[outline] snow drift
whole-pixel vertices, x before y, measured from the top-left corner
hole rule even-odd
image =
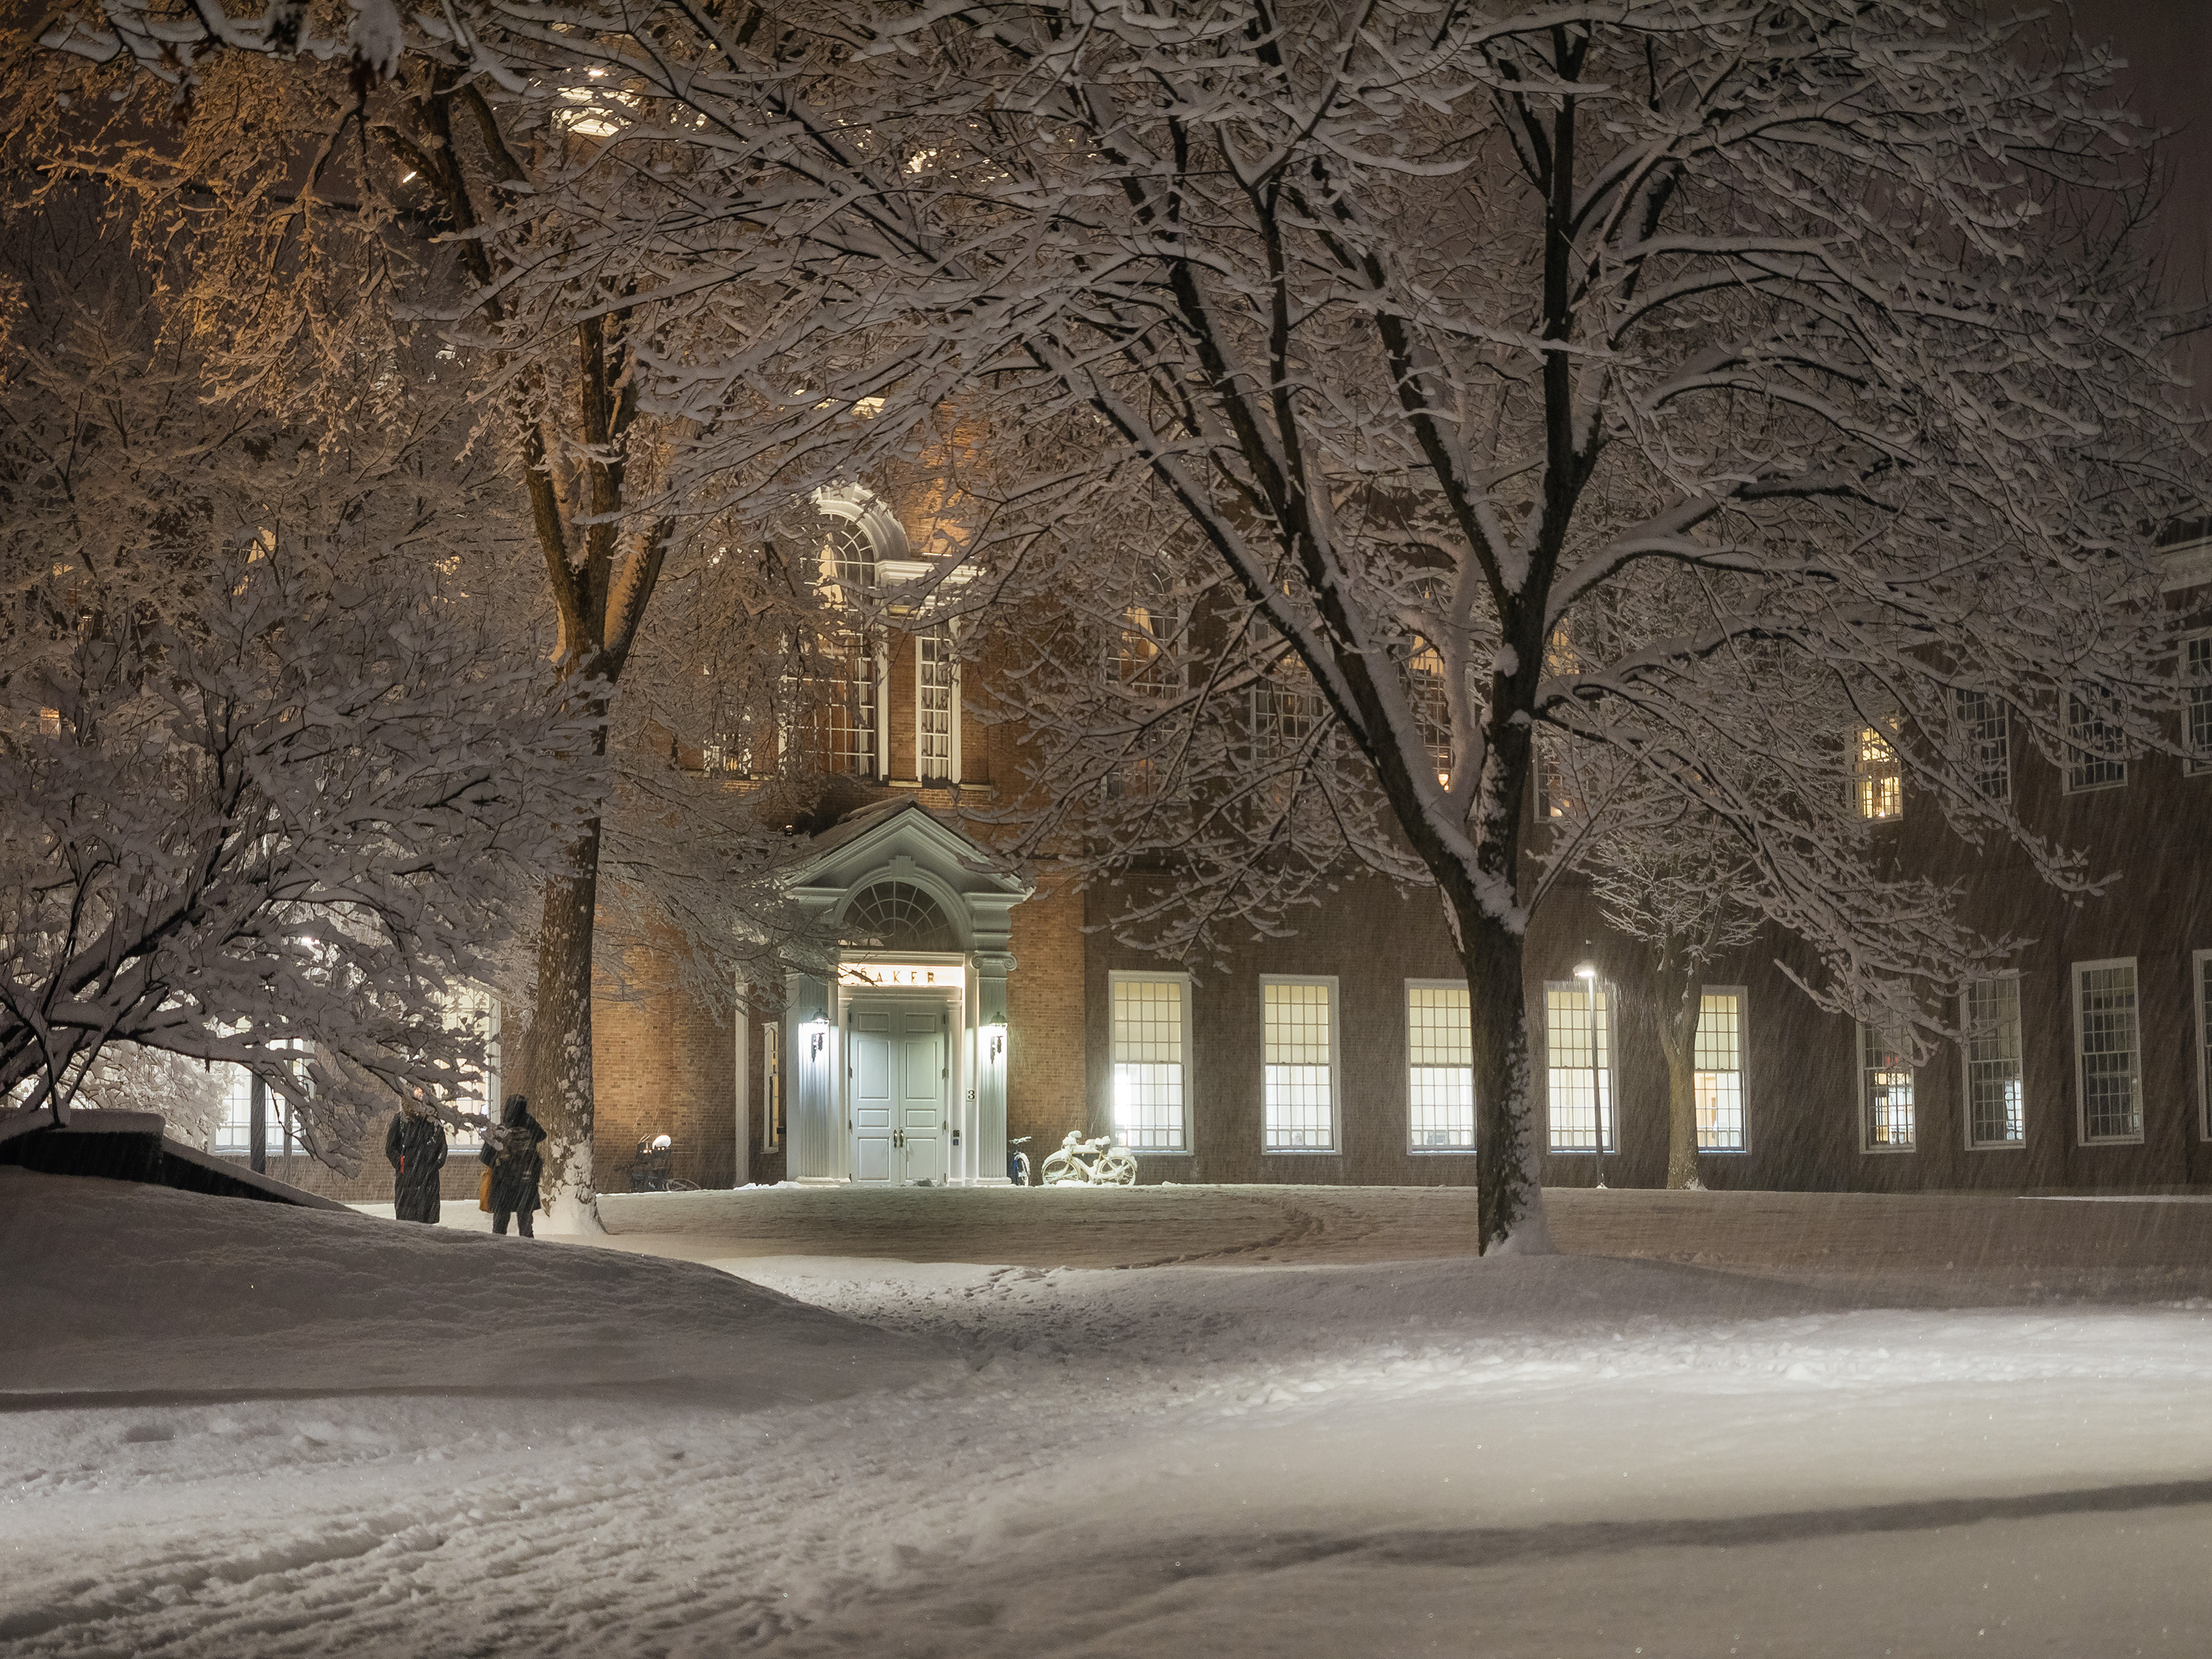
[[[955,1364],[927,1340],[886,1333],[702,1267],[605,1251],[394,1224],[357,1215],[243,1202],[159,1188],[0,1168],[0,1253],[10,1267],[0,1286],[0,1389],[168,1398],[301,1391],[556,1391],[622,1386],[710,1395],[721,1408],[804,1402],[917,1381]]]

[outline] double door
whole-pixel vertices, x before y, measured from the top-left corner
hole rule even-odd
[[[942,1185],[947,1170],[950,1015],[942,1006],[902,1006],[895,1003],[855,1003],[848,1014],[846,1054],[852,1179],[857,1183],[892,1186],[922,1181]]]

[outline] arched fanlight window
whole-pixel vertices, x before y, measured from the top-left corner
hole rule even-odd
[[[857,521],[832,520],[823,556],[826,572],[847,594],[873,588],[877,580],[877,550],[866,528]]]
[[[953,924],[936,899],[919,885],[895,879],[877,882],[854,896],[847,909],[842,931],[848,943],[871,943],[878,949],[948,952],[961,948]]]

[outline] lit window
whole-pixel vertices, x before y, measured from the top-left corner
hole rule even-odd
[[[1911,1151],[1915,1145],[1914,1077],[1909,1038],[1905,1032],[1861,1024],[1860,1030],[1863,1149],[1869,1152]]]
[[[1693,1043],[1693,1088],[1698,1150],[1711,1152],[1740,1152],[1745,1150],[1742,1023],[1745,992],[1740,988],[1706,988],[1701,993],[1699,1018]]]
[[[2074,964],[2075,1030],[2081,1109],[2081,1136],[2085,1142],[2142,1140],[2142,1130],[2136,964],[2132,959]]]
[[[1475,1113],[1472,1066],[1469,992],[1466,984],[1410,984],[1407,987],[1409,1147],[1415,1152],[1473,1151],[1475,1146]]]
[[[226,1076],[222,1112],[216,1127],[213,1151],[245,1156],[251,1152],[252,1105],[255,1086],[252,1073],[242,1066],[226,1064],[218,1068]],[[264,1086],[264,1149],[267,1156],[289,1158],[306,1151],[305,1143],[296,1132],[292,1109],[282,1095]],[[308,1045],[301,1040],[287,1045],[305,1051]]]
[[[1268,1152],[1334,1151],[1335,1147],[1334,1033],[1334,980],[1279,979],[1263,979],[1264,1149]]]
[[[1409,695],[1429,759],[1442,787],[1450,787],[1451,755],[1451,729],[1449,696],[1443,658],[1432,644],[1419,641],[1407,662]]]
[[[2011,975],[1970,982],[1964,998],[1966,1079],[1968,1099],[1970,1145],[1976,1147],[2019,1146],[2024,1144],[2023,1071],[2019,980]]]
[[[2100,698],[2069,693],[2066,736],[2068,747],[2066,788],[2070,793],[2121,786],[2126,781],[2126,766],[2117,752],[2124,737],[2118,726],[2105,718]]]
[[[1895,819],[1902,816],[1902,770],[1891,737],[1875,726],[1860,726],[1856,738],[1854,757],[1854,799],[1858,815],[1865,820],[1878,821]]]
[[[1614,1151],[1608,999],[1602,985],[1577,981],[1547,982],[1546,988],[1546,1058],[1550,1151],[1556,1152],[1593,1152]]]
[[[1974,787],[1990,801],[2008,800],[2010,783],[2008,710],[2002,700],[1987,691],[1961,690],[1956,693],[1957,713],[1966,746],[1966,756]]]
[[[1180,975],[1138,975],[1116,972],[1111,975],[1112,1077],[1115,1139],[1136,1152],[1188,1152],[1185,1045],[1188,980]]]
[[[916,635],[916,776],[926,781],[957,780],[958,744],[957,669],[949,627],[941,623]]]
[[[2184,668],[2187,684],[2184,736],[2190,753],[2185,768],[2190,775],[2212,775],[2212,635],[2201,635],[2184,641]]]
[[[459,1113],[494,1121],[501,1102],[501,1004],[487,989],[466,988],[448,997],[445,1024],[448,1030],[465,1034],[469,1069],[457,1083],[452,1103]],[[482,1133],[477,1127],[448,1126],[449,1140],[454,1145],[477,1146]]]

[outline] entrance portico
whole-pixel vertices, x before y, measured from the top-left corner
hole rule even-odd
[[[1006,1183],[1006,979],[1015,964],[1008,948],[1009,912],[1034,890],[987,849],[907,799],[855,813],[817,839],[791,887],[797,900],[848,940],[835,977],[794,974],[787,978],[784,1030],[789,1179],[807,1183],[848,1182],[880,1186]]]

